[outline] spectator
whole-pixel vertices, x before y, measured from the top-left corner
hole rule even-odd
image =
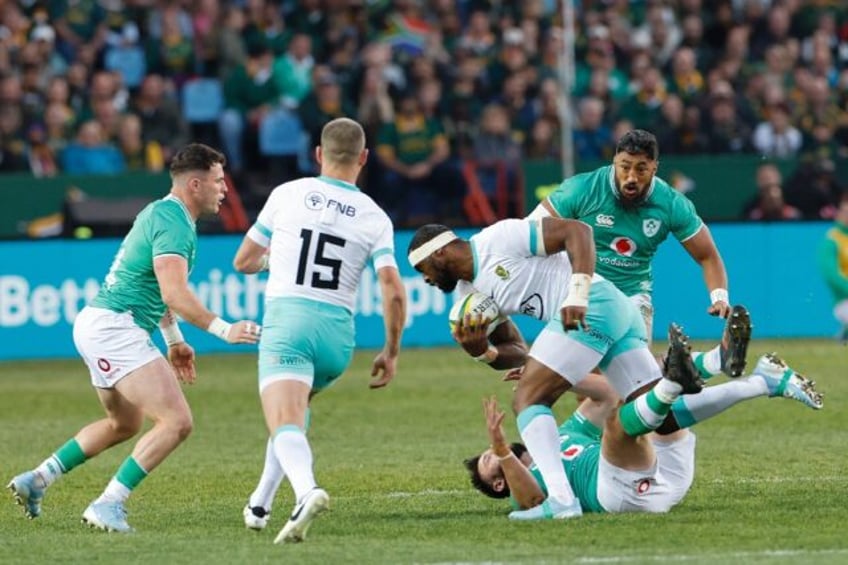
[[[328,66],[316,66],[313,75],[315,87],[299,107],[297,111],[305,130],[310,138],[310,148],[319,145],[321,132],[324,126],[335,118],[356,115],[356,110],[342,96],[341,90],[337,78]]]
[[[748,219],[759,221],[773,221],[800,220],[802,217],[801,211],[793,206],[786,204],[784,198],[782,188],[776,184],[772,184],[760,188],[759,196],[756,204],[748,215]]]
[[[128,114],[121,117],[118,130],[118,146],[123,156],[128,171],[161,172],[164,168],[164,156],[161,146],[155,141],[144,142],[142,138],[142,124],[140,118],[133,114]]]
[[[790,123],[790,109],[786,103],[778,103],[769,108],[769,116],[768,120],[760,123],[754,130],[752,141],[754,148],[763,156],[773,158],[788,158],[796,156],[800,151],[802,144],[802,136],[800,131]]]
[[[0,106],[0,172],[25,172],[29,170],[29,165],[26,153],[26,144],[23,138],[21,113],[13,106]]]
[[[221,25],[221,29],[214,35],[216,46],[214,53],[218,77],[224,81],[236,68],[245,65],[247,58],[247,43],[244,38],[247,34],[245,13],[241,8],[233,5],[226,9]],[[254,47],[261,45],[262,41],[261,37],[254,34],[248,35],[251,40],[250,45]]]
[[[687,104],[694,102],[702,95],[705,89],[705,81],[703,76],[696,66],[696,59],[695,52],[691,49],[687,47],[682,47],[674,53],[672,61],[672,73],[669,91],[678,95],[686,105]]]
[[[56,46],[67,62],[74,61],[82,48],[87,47],[96,54],[101,48],[105,42],[107,31],[105,20],[106,11],[99,2],[78,2],[70,0],[60,0],[50,3],[50,16],[59,39]]]
[[[151,38],[147,46],[147,61],[149,70],[156,73],[171,77],[177,86],[181,86],[194,71],[195,67],[194,45],[190,27],[187,33],[185,27],[184,12],[173,10],[165,10],[161,16],[161,36],[157,38]]]
[[[843,189],[836,177],[835,163],[828,159],[817,159],[809,162],[802,162],[787,184],[787,201],[801,210],[805,219],[816,220],[830,220],[835,217]]]
[[[667,95],[663,79],[659,69],[650,66],[643,73],[634,93],[629,98],[621,108],[621,116],[632,121],[636,128],[651,131],[655,130],[659,122],[661,107]]]
[[[838,339],[843,345],[848,343],[848,270],[845,259],[848,254],[848,191],[842,195],[834,225],[827,233],[820,247],[818,255],[819,265],[825,281],[832,294],[834,305],[833,314],[841,327]]]
[[[41,124],[37,123],[31,125],[27,130],[28,154],[29,168],[33,175],[38,178],[51,177],[56,175],[59,169],[54,151],[48,142],[46,128]]]
[[[523,153],[525,158],[544,160],[561,158],[561,142],[557,124],[545,118],[541,118],[535,122],[529,136],[526,139]]]
[[[615,145],[610,129],[604,122],[604,106],[602,101],[593,97],[586,97],[579,101],[578,108],[577,125],[574,130],[574,147],[575,157],[581,161],[594,162],[611,159],[613,154]]]
[[[437,121],[425,118],[417,98],[413,93],[405,93],[400,99],[394,121],[383,126],[378,137],[377,153],[385,169],[384,187],[390,210],[402,225],[418,225],[434,221],[439,217],[456,217],[459,213],[460,203],[465,191],[457,172],[446,162],[450,154],[448,143],[441,126]]]
[[[83,123],[80,127],[76,140],[70,143],[63,151],[61,157],[61,164],[64,172],[70,174],[116,174],[126,171],[126,166],[122,154],[114,145],[108,142],[100,125],[95,121],[91,120]]]
[[[272,76],[272,54],[266,45],[262,44],[257,46],[251,46],[246,64],[238,67],[228,76],[224,84],[225,109],[219,120],[219,132],[230,169],[236,174],[241,173],[245,167],[244,153],[245,129],[251,134],[251,138],[255,140],[259,125],[266,114],[279,102],[281,93],[276,82]]]
[[[277,90],[282,97],[283,104],[292,109],[297,108],[304,98],[308,95],[312,88],[311,74],[315,61],[312,52],[312,41],[308,35],[301,33],[294,35],[285,54],[277,59],[273,66],[273,78]]]
[[[157,74],[149,74],[143,80],[138,93],[132,105],[132,112],[140,117],[141,125],[142,139],[145,145],[155,143],[162,149],[164,162],[169,162],[177,150],[188,143],[189,135],[189,128],[175,100],[165,96],[166,85],[163,77]]]
[[[515,140],[510,125],[508,113],[503,106],[492,104],[483,109],[480,131],[474,138],[473,157],[476,164],[476,172],[481,185],[488,198],[493,202],[504,196],[497,191],[499,185],[506,189],[504,204],[514,214],[518,209],[518,196],[515,190],[521,153],[521,148]]]

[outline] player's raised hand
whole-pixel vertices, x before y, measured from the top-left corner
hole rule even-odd
[[[725,301],[720,300],[713,303],[707,310],[708,314],[726,319],[730,315],[731,307],[729,303]]]
[[[372,364],[371,376],[374,377],[369,384],[369,388],[374,389],[385,387],[394,377],[396,373],[397,356],[388,355],[385,351],[381,351],[375,358]]]
[[[172,344],[168,349],[168,358],[170,363],[174,369],[179,380],[186,384],[192,384],[196,381],[195,358],[195,353],[192,347],[184,342]]]
[[[261,336],[262,326],[252,321],[243,320],[238,322],[233,323],[230,328],[226,338],[226,342],[233,344],[250,344],[257,343]]]
[[[564,330],[568,331],[582,328],[584,331],[589,329],[589,324],[586,322],[587,306],[571,305],[561,307],[561,317]]]
[[[487,430],[492,447],[497,451],[496,447],[502,447],[506,445],[505,437],[502,425],[506,414],[498,406],[496,397],[494,395],[483,399],[484,416],[487,424]]]
[[[491,320],[484,320],[480,314],[472,315],[467,313],[466,316],[458,321],[452,334],[454,338],[467,353],[473,357],[481,355],[489,348],[488,334],[488,326]]]

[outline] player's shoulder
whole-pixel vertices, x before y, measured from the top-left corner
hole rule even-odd
[[[139,219],[143,221],[148,220],[164,219],[169,222],[179,225],[193,226],[194,222],[189,213],[185,205],[178,199],[170,195],[163,198],[150,202],[139,214]]]
[[[559,187],[564,190],[570,188],[579,190],[582,195],[593,193],[602,193],[610,187],[611,169],[611,165],[606,165],[593,170],[576,174],[564,180]]]

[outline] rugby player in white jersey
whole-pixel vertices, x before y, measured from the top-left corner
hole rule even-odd
[[[426,281],[446,292],[476,290],[493,297],[503,315],[523,314],[548,322],[527,353],[516,327],[509,321],[499,324],[489,339],[479,320],[465,319],[457,331],[467,333],[458,340],[469,355],[500,370],[525,365],[514,394],[513,405],[521,436],[548,487],[548,496],[543,504],[511,513],[510,518],[520,520],[576,518],[583,513],[560,462],[557,426],[551,407],[563,393],[581,382],[592,369],[599,366],[622,399],[661,378],[661,370],[648,347],[645,324],[636,305],[611,283],[594,273],[595,250],[590,226],[578,221],[548,217],[540,220],[502,220],[464,241],[446,226],[431,224],[418,229],[408,249],[410,264],[423,275]],[[684,392],[697,392],[703,385],[698,377],[684,384]],[[660,381],[660,393],[678,391],[679,383]],[[688,376],[698,375],[694,369],[684,373]]]
[[[274,541],[280,543],[302,541],[315,517],[329,506],[329,495],[315,483],[311,449],[306,437],[310,398],[333,383],[348,367],[354,351],[354,303],[363,271],[371,263],[376,271],[382,297],[386,344],[373,362],[371,388],[382,388],[394,378],[406,313],[406,296],[394,256],[393,226],[388,216],[370,197],[360,191],[355,182],[368,157],[363,128],[354,120],[338,118],[325,125],[315,155],[321,167],[321,175],[287,182],[274,189],[238,251],[233,263],[240,272],[253,273],[269,266],[263,334],[259,348],[259,391],[269,434],[263,473],[243,512],[247,528],[264,529],[276,490],[284,476],[289,478],[297,501],[291,516]]]
[[[137,442],[130,456],[124,461],[101,495],[83,512],[83,521],[94,527],[108,531],[129,532],[124,503],[134,488],[188,436],[193,427],[191,411],[177,380],[192,384],[196,379],[194,350],[185,342],[174,315],[230,343],[255,343],[259,338],[261,326],[251,321],[228,323],[204,307],[188,286],[188,276],[194,265],[197,245],[196,222],[201,215],[217,214],[227,191],[223,171],[225,156],[204,144],[190,144],[177,153],[170,164],[172,187],[169,195],[146,206],[138,215],[116,255],[97,296],[76,316],[73,333],[75,345],[90,371],[91,381],[107,416],[84,427],[39,466],[14,477],[8,486],[29,518],[39,517],[44,491],[62,475],[109,448],[130,439],[140,432],[145,416],[154,424]],[[157,325],[169,349],[167,361],[150,338]]]

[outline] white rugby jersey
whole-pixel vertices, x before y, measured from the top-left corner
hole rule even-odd
[[[567,296],[572,267],[566,251],[545,256],[544,241],[542,235],[541,220],[519,219],[506,219],[489,226],[470,238],[470,243],[474,260],[474,278],[472,282],[460,281],[457,287],[460,295],[476,290],[493,297],[503,315],[524,314],[540,320],[548,321],[558,316],[562,303]]]
[[[354,185],[337,179],[323,176],[304,178],[282,184],[274,189],[247,235],[255,242],[270,249],[269,277],[266,288],[266,298],[283,297],[303,297],[345,307],[352,312],[362,272],[370,259],[375,270],[385,267],[397,267],[395,259],[393,226],[388,216],[373,200]]]

